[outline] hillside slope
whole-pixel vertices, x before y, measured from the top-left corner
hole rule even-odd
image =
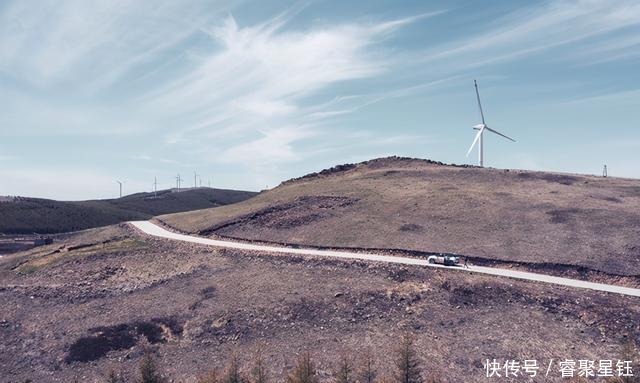
[[[139,193],[115,199],[80,201],[59,201],[43,199],[19,197],[15,198],[3,198],[0,202],[0,233],[15,234],[44,233],[60,233],[108,225],[130,220],[148,219],[155,215],[172,213],[203,209],[239,202],[252,197],[258,193],[252,192],[220,189],[202,188],[170,190],[159,191],[156,198],[153,193]]]
[[[254,240],[331,247],[386,248],[455,253],[488,259],[518,262],[579,266],[616,275],[640,275],[640,180],[625,179],[551,173],[449,166],[429,161],[391,157],[353,165],[346,165],[286,182],[276,188],[241,203],[216,209],[162,216],[157,219],[168,225],[186,232]]]

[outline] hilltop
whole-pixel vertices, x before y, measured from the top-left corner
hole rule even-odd
[[[153,193],[138,193],[115,199],[76,201],[60,201],[45,199],[21,197],[4,197],[0,199],[0,232],[5,234],[58,233],[68,232],[109,225],[130,220],[144,220],[156,215],[196,210],[215,207],[234,203],[248,199],[258,194],[254,192],[209,188],[204,187],[187,189],[170,189],[157,192],[157,196]]]
[[[476,262],[503,262],[541,269],[569,270],[574,273],[602,272],[609,275],[639,277],[640,270],[640,180],[518,170],[507,170],[449,165],[427,160],[392,157],[339,166],[288,181],[247,201],[218,208],[160,216],[158,221],[183,232],[247,240],[327,247],[379,249],[396,249],[424,252],[446,252],[469,256]]]

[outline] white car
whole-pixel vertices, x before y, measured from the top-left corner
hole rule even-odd
[[[459,265],[460,261],[459,257],[454,256],[450,255],[432,255],[427,258],[429,264],[441,264],[447,266],[454,266]]]

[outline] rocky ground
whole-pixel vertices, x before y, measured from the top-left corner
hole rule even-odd
[[[234,351],[247,363],[258,348],[262,348],[273,380],[280,381],[300,351],[309,350],[317,361],[321,380],[328,381],[341,352],[360,356],[366,349],[373,352],[382,375],[391,374],[393,351],[403,334],[412,334],[426,372],[451,382],[486,381],[483,365],[486,359],[538,359],[541,363],[561,359],[618,359],[621,345],[628,342],[640,343],[640,300],[631,297],[426,268],[339,261],[222,250],[146,237],[123,225],[88,231],[69,238],[66,242],[4,257],[0,262],[0,382],[21,382],[28,378],[36,382],[101,382],[111,368],[132,375],[145,350],[151,350],[167,374],[177,381],[194,381],[195,376],[215,366],[222,367]],[[558,381],[558,373],[552,377],[535,381]]]

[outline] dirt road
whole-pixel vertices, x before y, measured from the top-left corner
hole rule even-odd
[[[149,235],[169,239],[220,247],[251,251],[278,253],[349,259],[410,265],[444,268],[450,270],[471,272],[553,284],[571,287],[588,289],[640,297],[640,289],[584,281],[541,274],[513,270],[476,266],[471,265],[467,268],[442,266],[428,263],[426,259],[381,255],[377,254],[303,248],[295,248],[254,244],[230,241],[216,240],[171,232],[149,221],[133,221],[129,223],[141,231]]]

